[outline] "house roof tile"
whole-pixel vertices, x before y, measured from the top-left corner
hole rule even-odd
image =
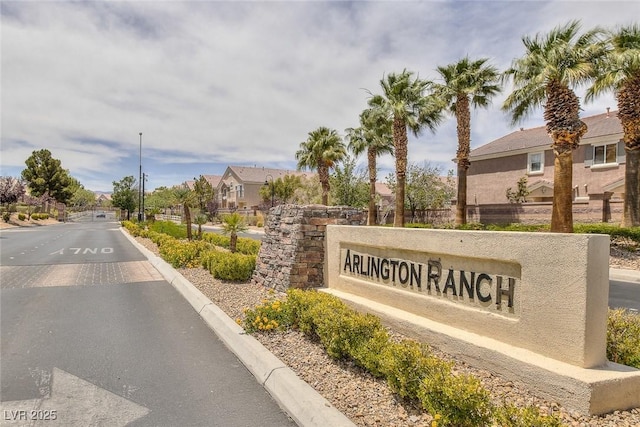
[[[470,158],[485,156],[492,156],[507,155],[511,152],[521,150],[526,150],[539,147],[547,147],[551,145],[551,140],[547,133],[545,125],[534,128],[521,130],[513,132],[477,148],[471,151]],[[609,135],[622,134],[622,127],[620,121],[617,116],[617,112],[606,113],[582,118],[589,129],[582,139],[594,138]]]

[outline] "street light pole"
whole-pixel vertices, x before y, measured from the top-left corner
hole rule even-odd
[[[147,174],[143,173],[142,176],[143,177],[142,182],[142,205],[141,203],[142,209],[142,216],[143,220],[146,218],[145,213],[145,182],[148,176]]]
[[[139,133],[140,138],[139,151],[139,186],[138,191],[139,195],[138,199],[138,222],[142,222],[142,214],[141,210],[142,204],[142,192],[141,194],[142,186],[142,155],[141,157],[142,149],[142,132]]]

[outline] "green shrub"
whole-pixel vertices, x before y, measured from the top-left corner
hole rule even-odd
[[[8,223],[10,220],[11,215],[10,212],[3,212],[2,217],[4,222]]]
[[[255,268],[256,259],[256,255],[248,255],[237,253],[232,253],[213,250],[205,251],[201,256],[201,263],[215,278],[223,280],[236,281],[246,281],[250,279]]]
[[[495,409],[493,417],[498,426],[505,427],[560,427],[563,425],[561,420],[554,415],[549,415],[541,414],[538,408],[534,406],[519,408],[509,404],[505,404]]]
[[[26,219],[26,215],[23,213],[19,213],[18,215],[18,219],[21,221],[25,221]]]
[[[230,244],[230,237],[228,236],[210,232],[206,232],[202,234],[202,239],[216,246],[224,248],[229,250]]]
[[[491,404],[489,392],[483,387],[478,379],[469,375],[453,375],[445,370],[435,370],[422,379],[418,392],[418,397],[423,408],[433,415],[440,415],[439,426],[470,427],[483,427],[491,424],[493,405]]]
[[[121,224],[131,235],[135,237],[140,235],[142,229],[141,228],[138,224],[131,221],[126,221],[126,220],[121,222]]]
[[[316,328],[315,315],[318,314],[310,309],[319,305],[334,305],[342,307],[344,304],[341,300],[331,295],[311,290],[307,291],[299,289],[290,289],[287,293],[287,303],[291,305],[292,313],[294,317],[294,326],[298,328],[305,334],[315,339],[319,338],[316,332]]]
[[[153,221],[149,226],[149,230],[159,233],[163,233],[173,237],[177,239],[185,239],[187,236],[187,230],[186,225],[178,224],[172,221]]]
[[[260,241],[248,238],[238,237],[236,245],[236,252],[248,255],[258,255],[261,243]],[[202,240],[206,241],[216,246],[228,249],[230,248],[230,236],[209,232],[205,232],[202,236]]]
[[[261,245],[261,241],[257,240],[246,238],[239,237],[237,241],[237,247],[236,245],[237,252],[248,255],[258,255]]]
[[[173,266],[174,268],[193,267],[198,266],[201,262],[200,257],[201,253],[211,248],[208,243],[201,241],[186,241],[174,239],[174,241],[169,244],[165,244],[159,245],[159,251],[163,259]]]
[[[451,370],[451,364],[440,360],[433,357],[427,345],[411,340],[404,340],[400,342],[389,343],[387,347],[383,349],[380,355],[381,361],[381,369],[384,374],[391,389],[402,397],[417,399],[421,383],[423,379],[429,376],[437,376],[438,378],[450,374]]]
[[[178,240],[169,235],[149,230],[147,233],[147,237],[159,247],[159,248],[164,245],[173,243],[174,242]]]
[[[264,300],[262,304],[252,309],[245,310],[245,314],[244,329],[250,333],[258,331],[282,330],[291,327],[293,320],[290,305],[284,303],[280,300]]]
[[[369,340],[373,338],[376,332],[382,329],[380,321],[377,317],[370,314],[362,314],[351,309],[339,300],[338,303],[321,303],[311,308],[311,315],[314,319],[316,333],[329,355],[337,359],[349,357],[356,362],[360,361],[354,356],[359,355],[364,356],[362,350]]]
[[[624,309],[616,309],[614,310],[609,310],[607,333],[607,358],[611,361],[640,369],[640,315],[632,313]]]

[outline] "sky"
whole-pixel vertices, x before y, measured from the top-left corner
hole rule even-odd
[[[140,166],[147,177],[146,189],[175,185],[202,175],[221,175],[230,164],[296,170],[295,154],[310,132],[324,125],[344,135],[346,128],[355,127],[370,95],[381,93],[380,80],[386,75],[407,69],[421,78],[440,82],[436,68],[465,58],[489,58],[489,63],[503,70],[524,53],[522,36],[546,32],[575,18],[581,21],[583,30],[599,25],[611,28],[629,24],[640,17],[640,2],[634,1],[308,1],[1,1],[0,175],[19,177],[31,152],[47,148],[87,190],[112,192],[114,182],[131,175],[138,179]],[[443,174],[456,167],[453,162],[457,146],[455,118],[448,117],[433,134],[429,130],[410,138],[408,161],[440,167]],[[544,125],[541,110],[533,111],[527,120],[514,126],[500,107],[512,88],[508,84],[488,109],[472,111],[472,149],[519,129]],[[584,116],[602,113],[617,106],[612,94],[582,106]],[[394,169],[394,158],[386,155],[378,159],[380,181]],[[364,168],[366,161],[363,155],[357,161]],[[577,88],[580,97],[585,88]]]

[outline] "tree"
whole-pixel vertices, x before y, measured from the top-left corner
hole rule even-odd
[[[413,163],[408,164],[407,169],[405,199],[405,206],[411,213],[411,221],[414,222],[418,220],[417,211],[426,211],[430,209],[441,209],[450,202],[455,192],[453,185],[453,180],[449,177],[445,180],[441,178],[441,170],[437,167],[431,165],[426,162],[421,165]],[[397,186],[394,175],[390,174],[387,178],[387,182],[392,191],[396,192]]]
[[[380,109],[370,108],[363,111],[360,115],[360,126],[357,128],[350,128],[346,129],[346,136],[349,142],[348,145],[349,150],[357,156],[366,151],[369,182],[368,217],[368,225],[376,225],[376,192],[377,170],[377,157],[384,154],[389,154],[393,155],[393,140],[392,123],[388,116]]]
[[[215,199],[215,190],[209,181],[202,175],[197,179],[194,178],[194,194],[196,201],[196,203],[201,212],[206,212],[207,208],[207,205],[210,201]]]
[[[500,74],[496,68],[487,64],[488,58],[483,58],[473,61],[466,57],[457,62],[436,68],[445,83],[436,85],[436,95],[445,102],[450,113],[456,117],[458,145],[456,157],[458,184],[456,212],[456,225],[462,225],[467,223],[467,173],[469,166],[470,141],[471,137],[471,118],[470,111],[471,107],[488,107],[491,102],[491,98],[501,91],[499,84]]]
[[[69,188],[72,182],[67,170],[63,169],[60,160],[53,158],[50,151],[46,149],[37,151],[33,151],[31,156],[25,161],[27,168],[22,171],[22,178],[26,181],[32,195],[36,197],[44,195],[48,196],[61,203],[66,203],[72,198],[72,193]]]
[[[131,212],[135,210],[137,206],[137,182],[133,176],[127,176],[119,181],[113,181],[112,205],[119,208],[127,211],[127,220],[130,220]]]
[[[186,185],[181,185],[173,187],[173,194],[177,203],[182,205],[184,210],[184,215],[185,221],[187,228],[187,238],[189,241],[192,240],[192,227],[191,208],[197,203],[196,193],[188,188]]]
[[[7,205],[7,209],[10,204],[16,203],[25,193],[25,189],[23,180],[8,176],[2,176],[0,179],[0,205]]]
[[[623,138],[626,154],[624,204],[622,225],[627,227],[640,226],[640,24],[635,24],[605,32],[606,53],[597,63],[595,71],[593,84],[587,92],[586,101],[590,101],[596,96],[604,92],[613,91],[617,99],[618,113],[623,129]]]
[[[511,187],[507,188],[506,192],[506,196],[510,203],[522,203],[526,202],[526,198],[530,193],[527,187],[528,178],[525,175],[518,180],[517,185],[517,190],[513,191]]]
[[[77,209],[82,210],[86,209],[95,205],[96,201],[96,196],[92,191],[88,190],[75,178],[71,177],[71,183],[69,186],[69,190],[71,191],[72,195],[68,203],[73,207]]]
[[[432,88],[432,82],[412,77],[413,73],[405,70],[399,74],[391,73],[384,78],[380,82],[384,95],[375,95],[369,100],[369,105],[380,110],[392,121],[394,150],[396,162],[396,177],[397,185],[394,222],[394,227],[404,227],[404,202],[408,145],[407,128],[411,130],[416,137],[425,126],[433,132],[442,119],[442,103],[431,94],[425,93]]]
[[[322,187],[319,181],[318,175],[314,175],[310,177],[302,177],[301,180],[300,185],[295,191],[291,199],[292,203],[301,205],[312,204],[317,204],[321,203],[322,197]]]
[[[365,172],[356,170],[356,160],[348,155],[341,163],[343,167],[338,164],[330,178],[331,184],[331,193],[333,204],[360,208],[368,205],[370,199],[369,190],[369,186],[366,181]],[[375,202],[375,193],[374,195],[374,204]]]
[[[157,188],[150,194],[145,197],[145,205],[148,209],[152,210],[163,211],[170,208],[176,204],[175,196],[173,190],[164,186]]]
[[[328,205],[328,195],[330,190],[329,173],[336,163],[345,158],[346,154],[346,148],[341,138],[336,131],[325,127],[320,127],[310,132],[308,139],[300,144],[300,150],[297,151],[295,156],[298,161],[298,169],[304,169],[317,170],[322,188],[322,204]]]
[[[288,174],[271,182],[267,181],[267,186],[260,186],[259,194],[265,203],[269,203],[273,194],[275,200],[284,203],[288,203],[294,195],[297,189],[302,186],[302,180],[301,176]]]
[[[578,21],[572,21],[562,26],[556,27],[546,35],[537,34],[534,38],[526,36],[522,39],[526,51],[524,56],[514,60],[504,75],[505,80],[512,78],[515,89],[504,102],[503,109],[511,113],[513,125],[522,120],[535,108],[543,106],[547,132],[551,136],[554,155],[554,187],[551,226],[551,232],[573,232],[572,197],[572,184],[573,150],[577,148],[581,137],[587,132],[587,126],[579,118],[580,102],[572,88],[587,82],[593,74],[595,61],[603,52],[602,45],[596,42],[596,30],[579,35],[580,25]]]
[[[244,221],[244,219],[239,213],[235,212],[228,215],[223,216],[223,233],[230,235],[230,250],[232,253],[236,253],[237,237],[237,233],[244,231],[248,229],[248,227]]]

